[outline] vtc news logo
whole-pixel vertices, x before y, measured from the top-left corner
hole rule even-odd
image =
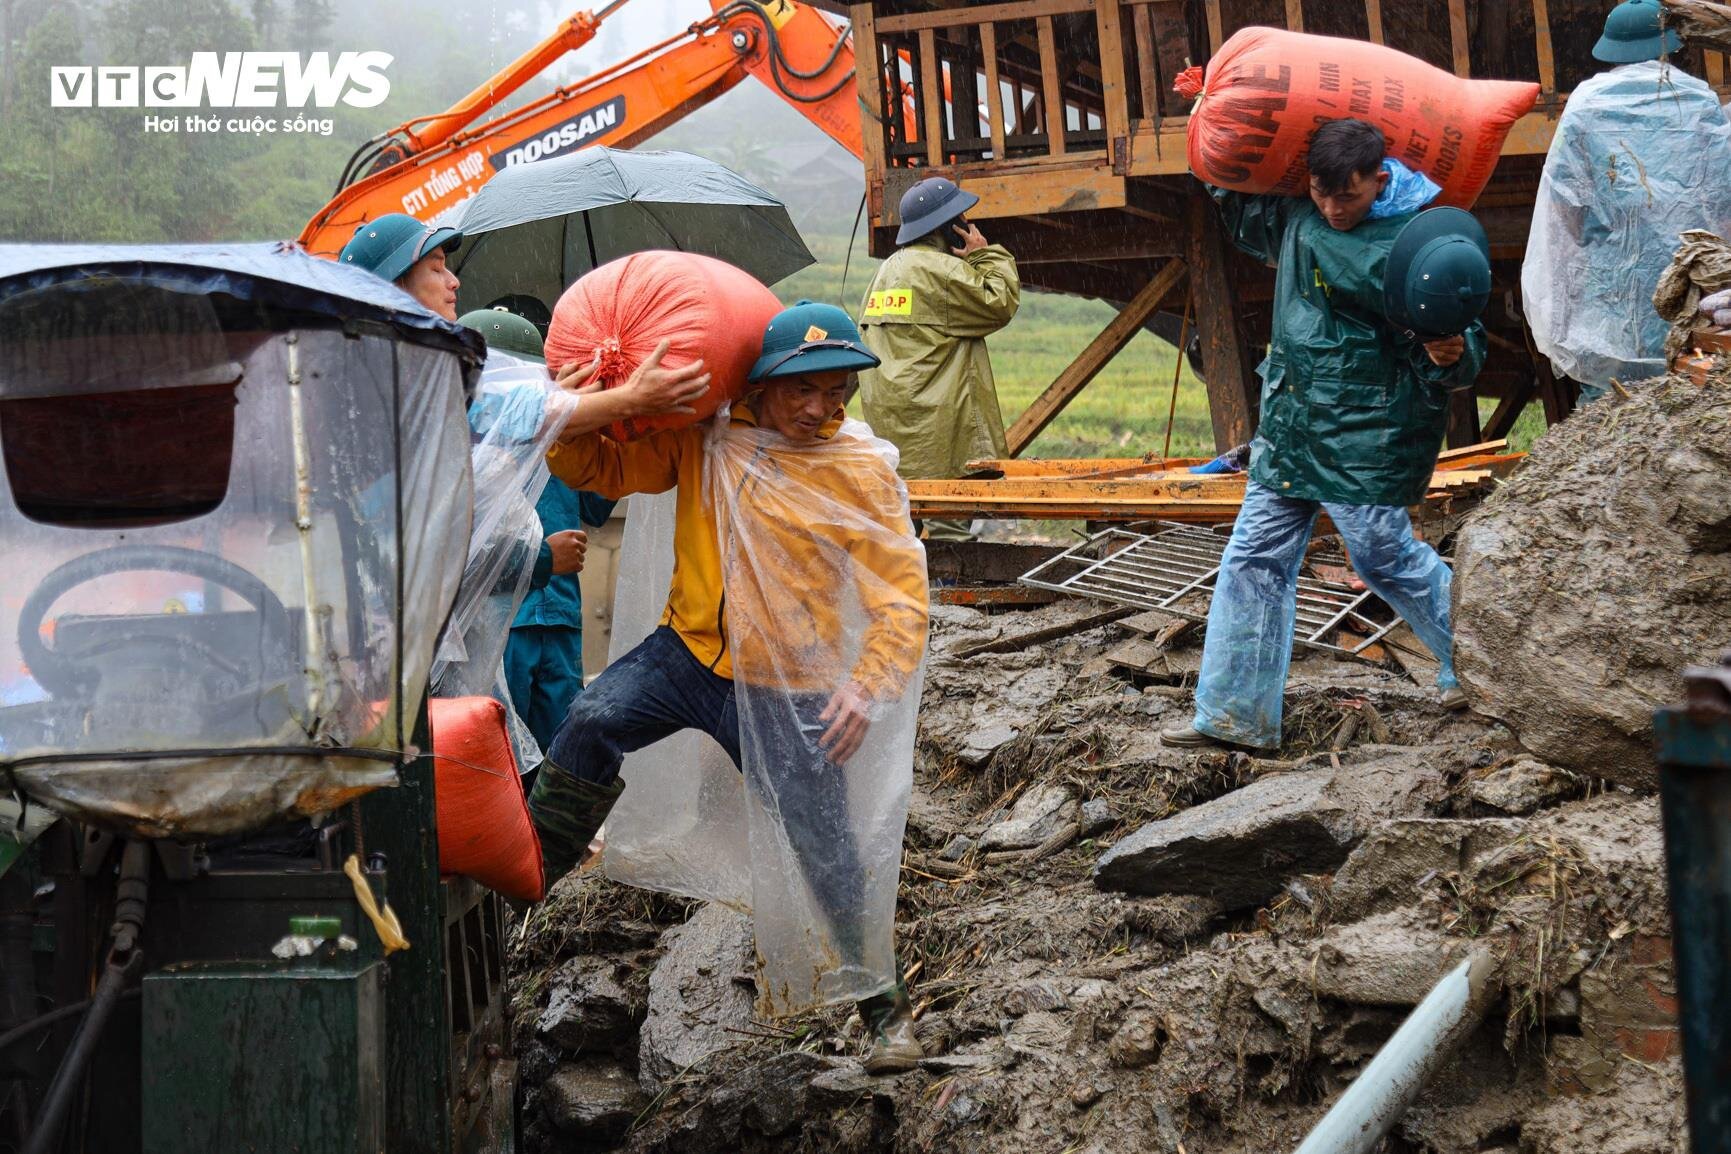
[[[340,103],[359,109],[380,105],[389,95],[390,83],[384,72],[395,57],[382,51],[343,52],[333,61],[328,53],[248,52],[195,52],[186,66],[51,66],[52,108],[87,108],[94,107],[217,108],[334,107]]]

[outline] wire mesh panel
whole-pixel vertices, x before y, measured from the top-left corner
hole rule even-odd
[[[1163,612],[1204,623],[1228,538],[1204,528],[1162,524],[1158,533],[1142,534],[1119,528],[1104,530],[1036,567],[1021,578],[1021,584]],[[1333,653],[1358,656],[1402,622],[1371,592],[1302,575],[1298,583],[1294,639],[1297,643]],[[1339,643],[1342,630],[1353,635],[1350,645]]]

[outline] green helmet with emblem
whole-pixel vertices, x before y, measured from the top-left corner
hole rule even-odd
[[[1657,0],[1628,0],[1615,6],[1607,16],[1603,34],[1592,49],[1592,55],[1599,60],[1615,64],[1635,63],[1660,60],[1663,56],[1681,52],[1681,39],[1676,29],[1663,27],[1661,8]]]
[[[1491,294],[1490,252],[1486,232],[1473,215],[1459,208],[1443,207],[1418,212],[1397,234],[1385,266],[1384,285],[1385,316],[1394,325],[1426,340],[1457,335],[1466,331],[1484,312]]]
[[[748,380],[755,383],[775,378],[838,370],[857,371],[877,366],[880,359],[865,348],[859,329],[845,310],[833,305],[803,300],[777,314],[765,329],[761,354],[749,373]]]
[[[459,317],[457,323],[481,333],[486,339],[488,348],[500,350],[520,358],[538,363],[545,363],[542,334],[531,321],[500,305],[491,308],[474,310]]]

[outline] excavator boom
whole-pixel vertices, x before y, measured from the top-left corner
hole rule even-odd
[[[648,138],[754,75],[763,80],[856,157],[863,155],[849,30],[834,25],[820,11],[788,0],[713,0],[715,15],[624,61],[487,121],[480,118],[561,57],[591,40],[612,5],[599,16],[584,11],[567,18],[554,33],[444,113],[414,120],[364,146],[350,163],[336,196],[309,221],[298,240],[315,255],[334,256],[362,222],[399,211],[430,221],[447,220],[499,170],[600,144],[627,148]]]

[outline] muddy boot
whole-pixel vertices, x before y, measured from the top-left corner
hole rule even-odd
[[[1164,746],[1178,748],[1202,748],[1223,745],[1211,736],[1196,729],[1190,723],[1160,730],[1159,741]]]
[[[898,982],[892,991],[869,998],[857,1004],[861,1018],[873,1041],[872,1048],[864,1063],[867,1072],[874,1075],[906,1072],[915,1068],[925,1054],[915,1034],[912,1008],[904,984]]]
[[[1466,710],[1470,705],[1470,701],[1465,691],[1457,687],[1442,692],[1440,703],[1445,710],[1457,712]]]
[[[604,786],[585,781],[547,759],[542,763],[528,803],[530,815],[540,840],[545,884],[547,889],[581,862],[593,839],[623,791],[625,782],[619,778]]]

